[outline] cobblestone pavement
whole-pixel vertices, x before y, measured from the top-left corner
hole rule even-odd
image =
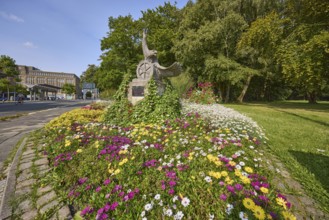
[[[269,169],[278,174],[274,178],[273,182],[280,191],[282,191],[292,205],[297,220],[325,220],[329,219],[329,214],[322,211],[319,207],[320,207],[316,201],[310,197],[306,195],[306,193],[303,189],[302,185],[298,182],[292,178],[292,177],[285,167],[275,156],[268,153],[263,152],[266,156],[266,158],[271,158],[268,162]]]
[[[22,143],[22,151],[18,158],[19,158],[16,165],[14,161],[12,165],[13,166],[17,165],[15,172],[8,175],[9,180],[11,175],[14,175],[14,179],[10,180],[10,184],[5,187],[5,181],[1,181],[1,189],[5,190],[5,196],[9,194],[10,198],[2,208],[0,219],[14,219],[31,220],[35,219],[54,220],[59,219],[57,220],[73,219],[70,212],[69,207],[63,204],[50,185],[43,185],[38,182],[49,170],[48,159],[41,149],[41,146],[35,146],[33,141],[30,137],[27,141]],[[8,191],[8,187],[13,189]]]

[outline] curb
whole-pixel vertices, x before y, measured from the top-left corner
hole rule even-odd
[[[25,136],[24,138],[18,149],[16,153],[13,161],[8,172],[7,178],[5,183],[5,187],[1,203],[0,210],[0,219],[5,219],[11,216],[11,207],[9,203],[10,202],[10,198],[12,198],[15,191],[16,181],[16,172],[18,165],[19,160],[19,156],[21,155],[23,147],[25,146],[27,138]],[[10,184],[7,183],[12,183]]]

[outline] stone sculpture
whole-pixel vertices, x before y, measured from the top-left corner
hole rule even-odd
[[[157,50],[151,50],[148,48],[146,39],[147,37],[146,30],[143,30],[142,48],[143,50],[144,60],[140,61],[137,67],[136,72],[137,78],[132,81],[129,86],[128,98],[134,105],[138,101],[144,98],[144,91],[145,87],[152,76],[155,80],[158,88],[158,92],[161,96],[164,92],[165,86],[162,81],[164,77],[171,77],[178,76],[182,72],[182,68],[180,64],[176,62],[168,67],[164,67],[159,64],[157,57]]]

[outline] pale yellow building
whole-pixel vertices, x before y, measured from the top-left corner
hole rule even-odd
[[[56,72],[44,71],[36,68],[32,66],[17,65],[18,69],[20,73],[19,78],[21,79],[21,83],[29,88],[37,88],[37,91],[41,98],[44,99],[55,96],[58,98],[62,98],[77,99],[81,94],[80,82],[80,78],[75,75],[76,74],[70,73]],[[68,97],[61,91],[62,86],[66,83],[74,85],[76,90],[76,94]]]

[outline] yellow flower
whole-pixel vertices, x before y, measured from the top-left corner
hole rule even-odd
[[[245,171],[249,173],[253,173],[253,169],[250,167],[245,167],[245,169],[244,167]]]
[[[95,148],[97,148],[98,150],[99,146],[99,142],[98,139],[95,143]]]
[[[220,161],[216,161],[214,162],[216,166],[221,166],[222,164],[222,162]]]
[[[69,147],[71,144],[72,143],[68,140],[65,140],[65,147]]]
[[[253,213],[256,218],[262,220],[264,220],[266,216],[265,217],[265,212],[261,207],[256,205],[253,210]]]
[[[254,210],[255,206],[255,204],[253,200],[249,198],[244,198],[242,204],[243,202],[244,207],[250,210]]]
[[[283,209],[287,209],[286,204],[287,203],[283,198],[280,197],[276,198],[276,200],[277,204],[283,207],[285,208]]]
[[[190,178],[194,180],[195,180],[195,176],[191,176]]]
[[[243,183],[246,184],[250,184],[250,179],[249,178],[245,176],[241,176],[240,178]]]
[[[121,150],[120,149],[119,154],[126,154],[127,152],[127,150]]]
[[[75,152],[80,153],[84,151],[81,149],[79,149]]]
[[[297,218],[291,213],[287,211],[282,211],[282,214],[285,220],[296,220]]]
[[[108,171],[111,175],[114,171],[114,169],[109,168]]]
[[[261,187],[260,190],[262,192],[266,194],[267,194],[269,190],[267,188],[263,187]]]
[[[226,171],[222,171],[221,174],[224,178],[225,177],[229,175],[228,174]]]
[[[242,175],[242,173],[237,169],[235,169],[235,175],[239,177],[243,176]]]
[[[120,166],[128,162],[128,159],[126,158],[124,159],[123,160],[119,162],[119,166]]]
[[[229,165],[234,166],[237,164],[233,161],[229,161]]]
[[[120,169],[116,169],[114,172],[115,175],[119,174],[121,171]]]

